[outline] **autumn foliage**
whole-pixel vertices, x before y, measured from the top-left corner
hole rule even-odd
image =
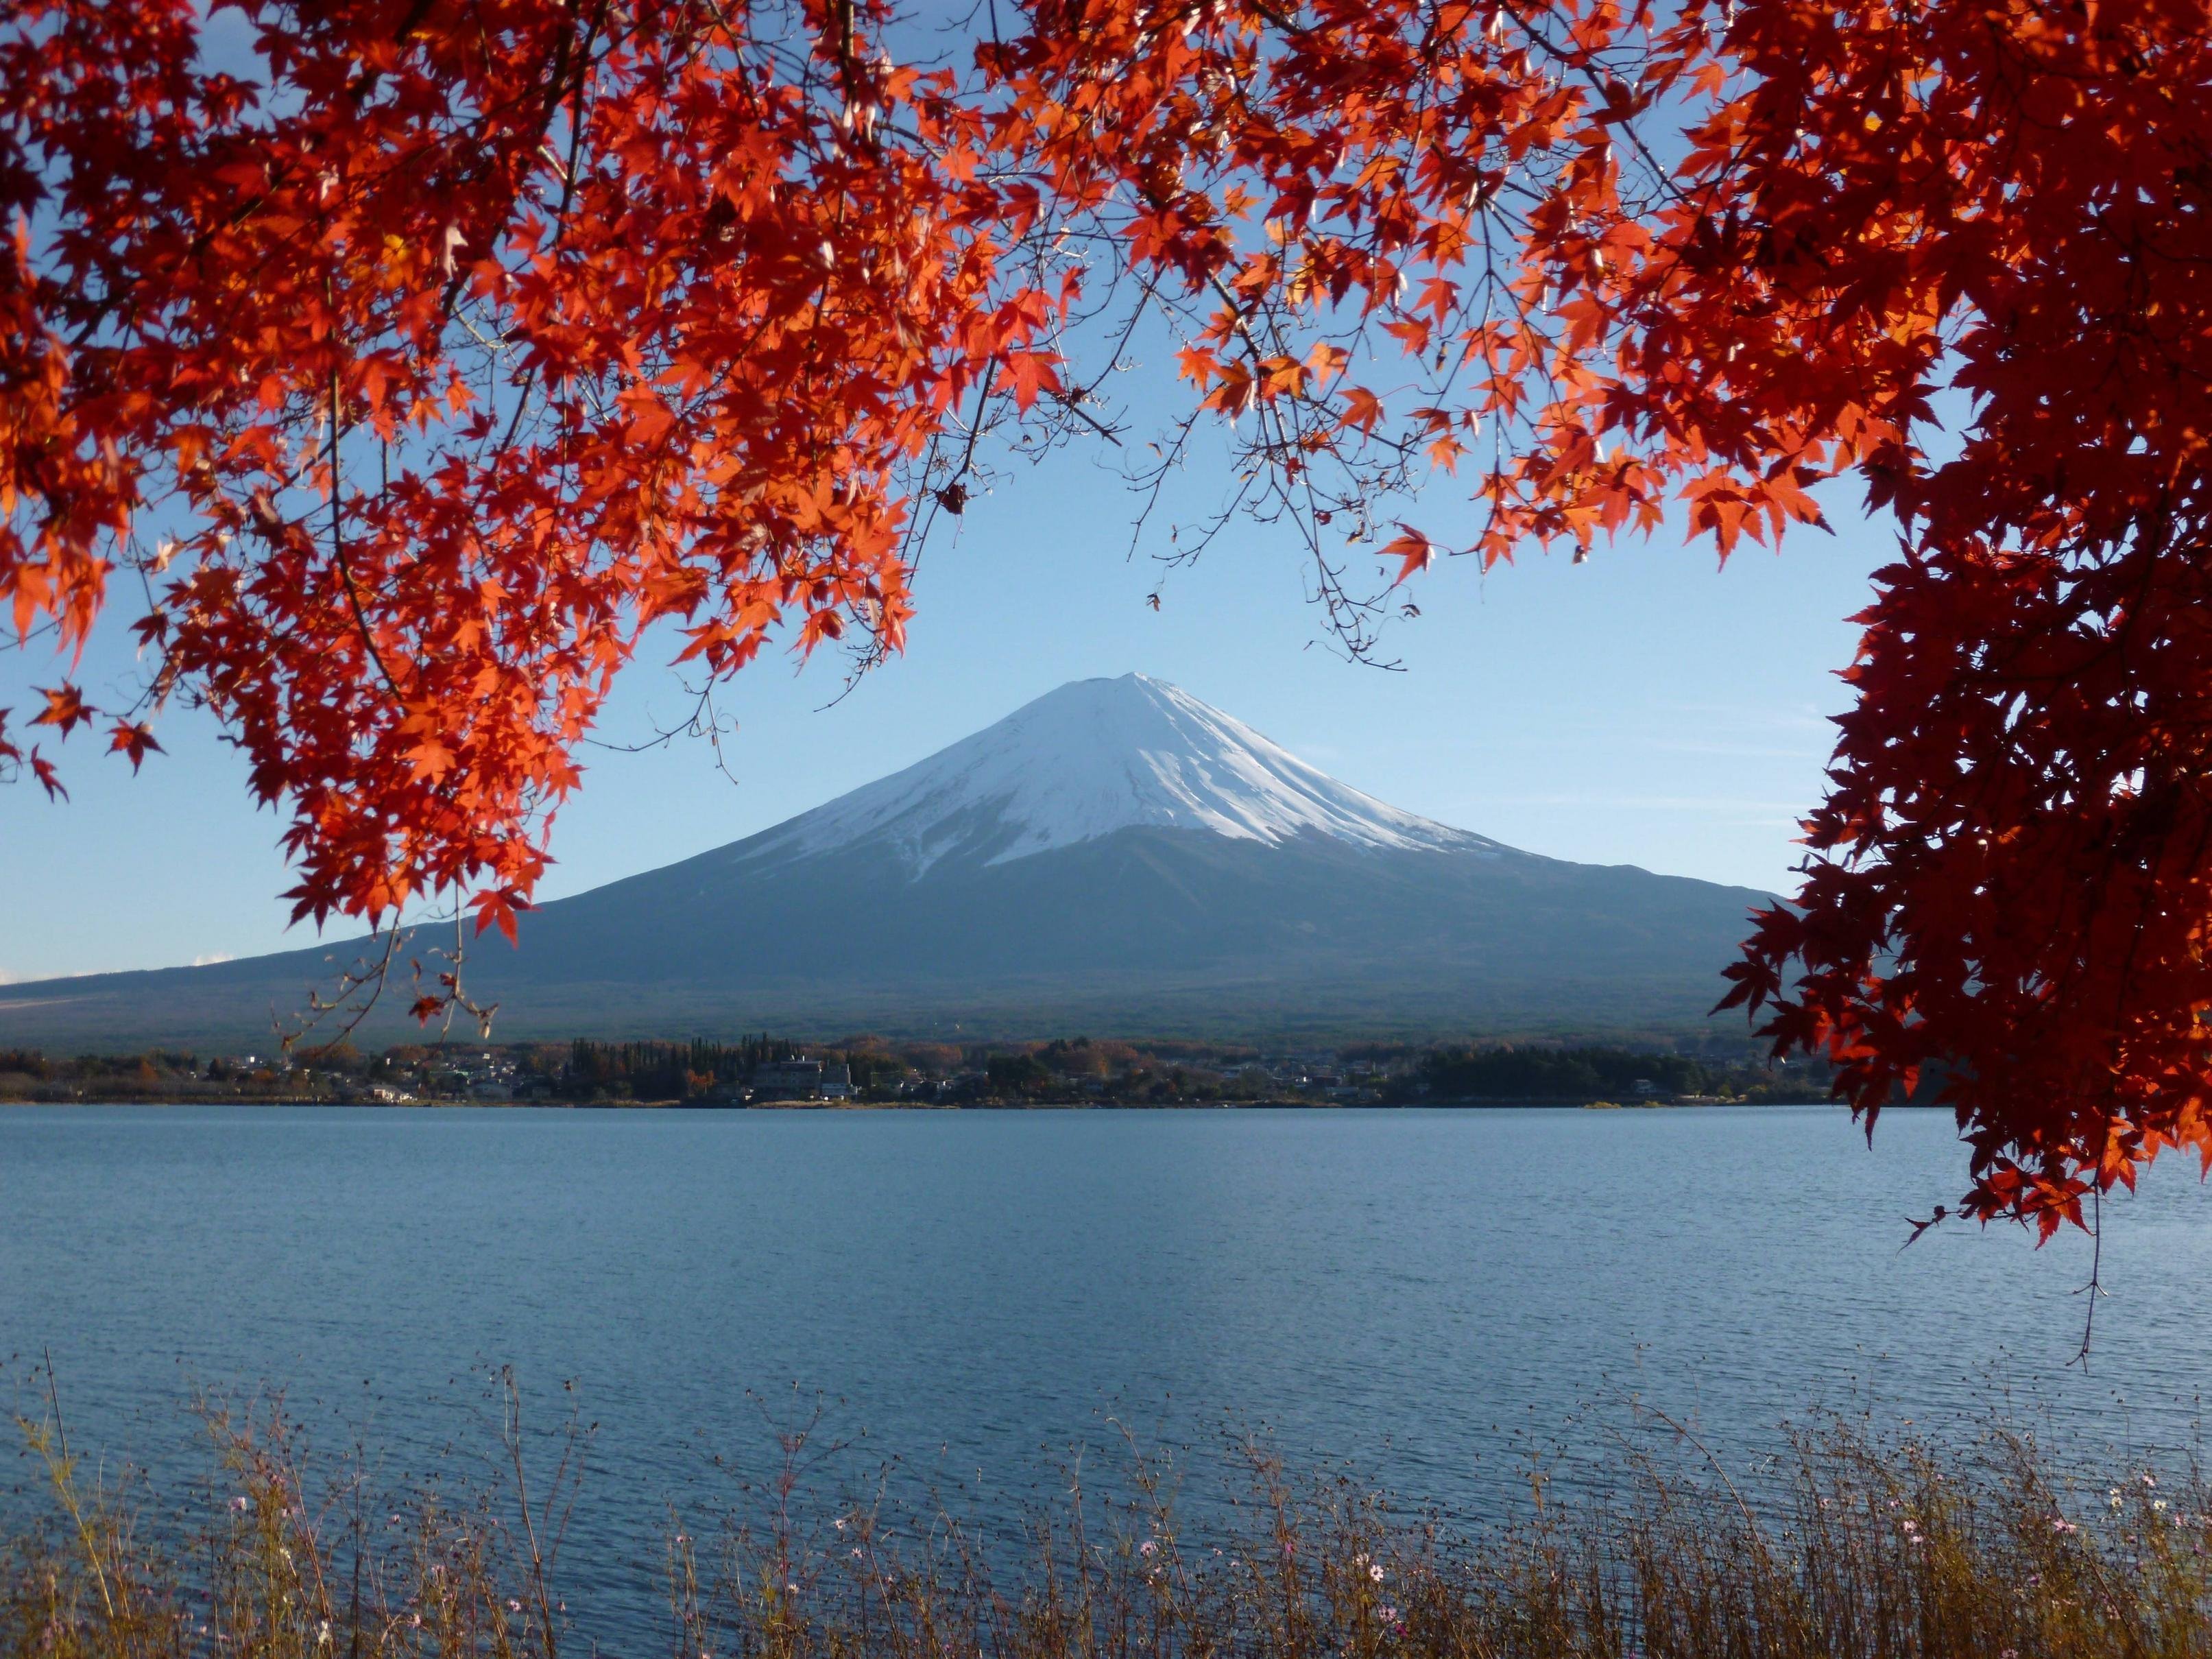
[[[895,650],[910,617],[906,576],[934,520],[965,509],[981,443],[1009,422],[1056,440],[1111,430],[1097,389],[1133,338],[1172,342],[1192,419],[1162,438],[1166,465],[1219,425],[1231,500],[1302,544],[1332,628],[1364,651],[1377,590],[1431,563],[1687,527],[1722,553],[1822,520],[1810,489],[1842,474],[1897,523],[1898,559],[1879,576],[1801,895],[1759,920],[1728,999],[1765,1014],[1777,1045],[1826,1053],[1869,1115],[1936,1066],[1974,1147],[1968,1212],[2057,1224],[2169,1144],[2208,1152],[2212,573],[2204,541],[2212,413],[2212,46],[2203,0],[1750,0],[1636,10],[1604,0],[1001,0],[957,23],[850,0],[252,0],[206,15],[194,0],[17,0],[0,22],[0,193],[13,240],[0,268],[0,591],[17,635],[74,652],[122,585],[151,667],[139,707],[95,709],[64,678],[0,732],[0,761],[59,791],[52,744],[87,724],[139,764],[165,698],[204,699],[246,748],[258,793],[288,810],[301,915],[379,919],[440,896],[511,933],[611,679],[653,623],[678,626],[696,672],[733,673],[775,635]],[[1441,546],[1390,504],[1442,468],[1482,509],[1471,541]]]

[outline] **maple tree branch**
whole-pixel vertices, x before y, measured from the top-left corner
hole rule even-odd
[[[604,24],[609,0],[600,0],[592,13],[580,47],[572,87],[558,86],[541,125],[548,132],[562,96],[571,99],[570,133],[566,160],[562,167],[562,193],[553,216],[554,229],[548,256],[557,252],[567,232],[587,119],[585,96],[594,68],[592,55],[599,29]],[[539,368],[533,361],[518,390],[515,405],[505,432],[495,453],[503,456],[511,447],[535,391]],[[556,83],[568,80],[565,64],[556,64]],[[562,37],[564,54],[568,37],[565,30]],[[568,11],[572,19],[575,12],[572,3]]]
[[[1069,414],[1085,423],[1100,436],[1116,447],[1121,447],[1119,434],[1081,407],[1081,393],[1047,390],[1046,394]]]
[[[387,980],[390,966],[403,932],[396,919],[391,929],[380,929],[386,939],[383,953],[375,963],[364,969],[359,957],[339,975],[337,991],[327,998],[313,986],[307,992],[307,1014],[295,1030],[286,1032],[272,1006],[270,1012],[271,1024],[278,1037],[281,1053],[289,1054],[298,1041],[330,1013],[342,1012],[362,988],[370,988],[368,999],[353,1008],[351,1017],[333,1037],[306,1052],[308,1059],[324,1056],[350,1037],[377,1006]]]
[[[2091,1182],[2092,1222],[2089,1229],[2093,1243],[2092,1267],[2088,1280],[2075,1292],[2087,1297],[2081,1340],[2073,1360],[2087,1371],[2090,1358],[2097,1304],[2105,1294],[2101,1279],[2101,1256],[2104,1232],[2101,1207],[2103,1188],[2099,1181]],[[2109,1149],[2111,1130],[2108,1118],[2105,1143]],[[2104,1157],[2100,1153],[2100,1174]]]
[[[340,466],[340,374],[334,356],[329,383],[329,434],[331,538],[334,562],[340,574],[349,610],[364,647],[398,707],[404,712],[409,705],[378,647],[357,592],[354,577],[345,554],[342,521],[342,475]]]
[[[734,786],[742,782],[730,765],[721,740],[737,729],[735,722],[720,715],[713,701],[716,676],[709,672],[694,692],[686,685],[695,700],[692,714],[679,725],[655,728],[655,736],[624,744],[589,737],[578,739],[580,744],[610,752],[635,754],[670,746],[678,737],[704,738],[709,742],[717,769]],[[847,690],[858,682],[856,678],[848,682]]]

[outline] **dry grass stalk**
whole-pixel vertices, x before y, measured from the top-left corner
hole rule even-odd
[[[767,1500],[704,1540],[672,1516],[665,1550],[666,1626],[631,1643],[683,1659],[2144,1659],[2212,1655],[2212,1492],[2192,1473],[2168,1485],[2142,1471],[2086,1491],[2054,1481],[2029,1440],[2001,1433],[1950,1455],[1830,1421],[1793,1437],[1774,1474],[1749,1495],[1729,1484],[1717,1462],[1624,1448],[1619,1487],[1600,1502],[1536,1503],[1528,1516],[1469,1538],[1396,1516],[1382,1499],[1346,1479],[1296,1481],[1256,1456],[1249,1487],[1197,1541],[1185,1537],[1163,1471],[1138,1457],[1106,1500],[1072,1486],[1012,1550],[940,1514],[805,1503],[808,1435],[791,1435]],[[554,1659],[586,1650],[555,1586],[576,1464],[564,1458],[533,1510],[511,1381],[504,1480],[463,1500],[426,1490],[371,1515],[357,1474],[309,1494],[304,1462],[280,1418],[211,1419],[227,1498],[185,1535],[152,1541],[135,1521],[132,1491],[85,1475],[69,1451],[57,1412],[24,1427],[54,1499],[50,1521],[0,1546],[0,1659]]]

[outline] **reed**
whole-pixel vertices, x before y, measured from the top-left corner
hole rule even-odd
[[[2061,1481],[2028,1437],[1997,1431],[1949,1449],[1830,1419],[1791,1434],[1754,1489],[1738,1485],[1686,1430],[1622,1447],[1608,1485],[1563,1502],[1539,1479],[1522,1514],[1467,1534],[1401,1513],[1358,1481],[1294,1475],[1256,1455],[1244,1490],[1211,1500],[1187,1528],[1167,1470],[1133,1455],[1104,1498],[1074,1486],[1030,1517],[1017,1545],[940,1512],[806,1498],[807,1435],[785,1437],[781,1474],[745,1510],[704,1530],[672,1518],[660,1573],[661,1627],[623,1649],[684,1659],[1831,1659],[1837,1656],[2028,1659],[2212,1655],[2212,1494],[2192,1472]],[[218,1479],[186,1525],[143,1526],[143,1492],[87,1475],[53,1414],[23,1426],[50,1499],[45,1515],[0,1547],[0,1659],[558,1659],[595,1650],[563,1599],[562,1550],[580,1465],[570,1457],[532,1468],[511,1390],[500,1476],[468,1493],[427,1488],[368,1507],[368,1482],[349,1474],[313,1491],[281,1415],[209,1416]]]

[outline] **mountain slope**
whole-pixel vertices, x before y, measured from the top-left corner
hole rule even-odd
[[[920,763],[733,845],[544,906],[525,918],[520,951],[488,940],[470,952],[471,993],[501,1004],[500,1035],[708,1033],[756,1029],[1006,1031],[1073,1029],[1228,1033],[1601,1031],[1686,1026],[1709,1008],[1758,893],[1641,871],[1548,860],[1397,810],[1336,781],[1174,687],[1135,676],[1067,685]],[[351,956],[341,946],[193,968],[0,989],[0,1042],[267,1040],[269,1011],[302,1006],[307,985]],[[393,1010],[381,1011],[368,1030],[380,1042],[404,1034]]]

